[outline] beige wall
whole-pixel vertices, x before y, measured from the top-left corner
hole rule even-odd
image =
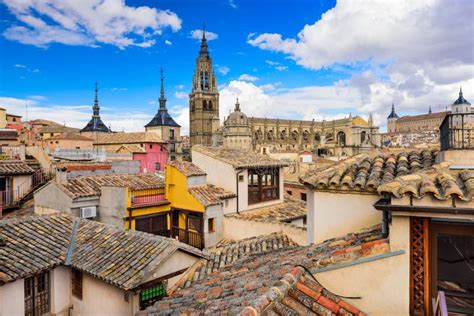
[[[381,223],[382,213],[374,209],[372,205],[380,199],[379,195],[356,193],[337,193],[313,191],[308,191],[308,201],[307,199],[308,211],[307,225],[308,231],[308,243],[318,243],[328,239],[347,234],[377,224]]]
[[[126,188],[122,187],[107,187],[103,186],[101,189],[101,193],[99,202],[98,215],[98,220],[101,222],[113,225],[117,227],[124,227],[124,217],[128,216],[126,206]]]
[[[20,279],[10,283],[0,286],[0,316],[21,315],[25,315],[24,308],[25,308],[24,301],[24,279]]]
[[[69,308],[72,306],[71,301],[71,285],[70,268],[63,266],[59,266],[52,271],[51,278],[51,313],[58,316],[69,316]]]
[[[0,108],[0,128],[6,128],[7,122],[6,114],[6,110],[2,108]]]
[[[80,300],[73,296],[73,308],[72,315],[93,316],[109,315],[120,316],[128,316],[133,315],[136,310],[133,310],[133,300],[131,295],[127,303],[124,298],[124,291],[116,287],[94,278],[83,272],[83,298]]]
[[[306,229],[301,227],[285,223],[275,223],[241,219],[233,217],[225,217],[224,215],[223,224],[224,238],[236,240],[259,236],[277,232],[282,232],[284,233],[295,242],[300,245],[306,245],[307,243]]]
[[[71,213],[72,203],[72,199],[65,193],[61,190],[55,182],[50,182],[44,187],[37,191],[34,195],[34,205],[35,213],[42,214],[51,210],[55,210],[60,211]]]
[[[90,140],[76,140],[66,139],[63,139],[59,140],[48,140],[46,143],[48,148],[53,152],[56,148],[61,149],[92,149],[93,147],[93,143],[92,139]]]

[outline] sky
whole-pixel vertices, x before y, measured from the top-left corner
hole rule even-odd
[[[270,0],[162,0],[0,0],[0,106],[27,119],[43,118],[82,128],[91,117],[95,81],[98,85],[102,120],[115,131],[141,131],[157,111],[160,79],[160,66],[164,68],[167,105],[170,113],[182,126],[182,134],[187,134],[189,122],[188,97],[204,23],[220,93],[220,113],[222,120],[233,108],[237,96],[244,112],[249,116],[326,120],[357,115],[367,118],[371,112],[376,123],[385,131],[386,119],[393,102],[399,115],[426,113],[431,105],[433,111],[442,111],[455,100],[462,85],[465,98],[473,103],[474,93],[474,0],[358,0],[300,0],[296,1]]]

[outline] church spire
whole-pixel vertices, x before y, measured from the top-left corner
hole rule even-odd
[[[164,74],[163,68],[160,68],[161,80],[161,86],[159,102],[159,109],[162,110],[166,110],[166,101],[167,101],[165,96],[164,89],[164,77],[163,72]]]
[[[200,49],[199,56],[208,57],[209,55],[208,49],[207,40],[205,36],[205,24],[203,25],[202,36]]]
[[[241,111],[239,102],[238,98],[236,98],[236,102],[234,111],[236,112],[239,111],[239,112]]]
[[[432,109],[430,105],[429,108],[429,114],[432,114]]]
[[[98,83],[96,80],[95,85],[95,96],[93,108],[93,116],[99,117],[99,112],[100,110],[98,98]]]
[[[400,117],[396,114],[395,109],[394,103],[392,103],[392,105],[391,112],[387,118],[390,119],[394,118],[398,119]]]

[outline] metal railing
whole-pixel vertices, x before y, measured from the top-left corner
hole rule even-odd
[[[200,233],[173,226],[171,232],[172,230],[172,236],[173,238],[177,238],[179,241],[202,250],[204,247],[204,241],[203,243],[204,238],[202,233]]]
[[[20,147],[18,146],[0,146],[0,160],[20,160],[21,157],[20,152]]]
[[[0,191],[0,208],[3,209],[7,208],[18,207],[21,203],[24,198],[25,198],[42,184],[50,180],[50,176],[44,174],[43,169],[38,169],[31,177],[30,179],[26,180],[17,186],[13,189],[8,190]]]
[[[132,191],[131,194],[131,206],[134,207],[152,205],[161,204],[167,201],[165,195],[164,188],[160,189],[148,189]]]
[[[440,140],[441,150],[458,149],[464,150],[467,149],[474,149],[474,113],[460,113],[458,114],[447,114],[442,122],[440,126]]]

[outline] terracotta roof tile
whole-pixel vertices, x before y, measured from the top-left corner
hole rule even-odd
[[[223,199],[231,198],[237,196],[232,192],[228,191],[222,188],[215,186],[211,184],[191,186],[187,189],[198,201],[206,207],[212,205],[221,204]]]
[[[63,125],[50,125],[42,128],[38,131],[42,134],[47,133],[56,133],[75,132],[79,132],[79,129],[75,128],[67,127]]]
[[[70,179],[66,182],[59,185],[60,188],[73,198],[88,197],[100,195],[102,186],[106,186],[127,187],[133,190],[163,188],[164,186],[164,179],[154,174],[109,174],[107,175],[80,176]]]
[[[288,246],[266,253],[258,253],[246,255],[219,269],[202,277],[194,277],[191,286],[177,291],[161,301],[156,303],[154,307],[137,314],[160,315],[174,315],[185,314],[190,315],[217,314],[246,315],[251,312],[258,314],[273,314],[296,315],[316,313],[323,314],[339,313],[348,315],[361,312],[357,308],[327,290],[302,269],[300,265],[313,269],[338,263],[377,255],[390,251],[388,240],[381,237],[380,226],[376,226],[369,229],[347,235],[340,238],[328,240],[320,244],[301,247],[297,246]]]
[[[306,202],[295,198],[285,194],[284,202],[277,204],[263,207],[247,211],[241,211],[240,213],[236,213],[225,215],[228,217],[235,217],[243,219],[253,220],[267,222],[289,222],[298,219],[306,217],[307,211],[306,206]]]
[[[464,201],[471,201],[474,195],[474,170],[450,170],[448,164],[440,164],[428,169],[410,174],[397,177],[392,181],[385,183],[378,188],[379,194],[390,194],[397,198],[401,198],[405,195],[409,195],[414,197],[420,199],[429,194],[440,200],[445,200],[456,197]]]
[[[84,136],[76,132],[67,132],[53,136],[48,139],[48,141],[59,140],[71,140],[88,141],[92,141],[92,139]]]
[[[174,167],[184,175],[187,177],[196,176],[202,176],[207,174],[200,168],[194,164],[190,162],[184,161],[179,161],[175,160],[168,163],[168,165]]]
[[[262,167],[266,166],[279,167],[288,166],[288,163],[280,160],[271,158],[266,155],[257,153],[251,150],[243,149],[232,148],[218,147],[207,147],[195,145],[192,150],[222,161],[231,165],[235,168],[241,168]]]
[[[131,133],[122,132],[118,133],[97,133],[97,139],[94,140],[94,143],[98,145],[105,144],[119,144],[142,143],[165,143],[158,134],[153,132],[137,132]]]
[[[345,160],[323,171],[318,170],[310,171],[305,175],[300,178],[300,182],[317,190],[350,190],[377,193],[377,189],[381,184],[389,182],[395,179],[396,177],[413,173],[423,169],[431,167],[434,163],[437,155],[437,151],[423,150],[422,151],[402,152],[398,154],[394,153],[383,153],[377,155],[365,154],[361,154]]]
[[[0,129],[0,139],[3,140],[17,140],[18,138],[18,131],[15,129]]]
[[[0,161],[0,175],[30,174],[34,173],[34,169],[29,166],[26,164],[20,161]]]
[[[54,266],[67,264],[68,249],[72,255],[70,265],[95,277],[126,290],[133,289],[146,280],[150,269],[157,266],[177,250],[181,250],[199,257],[205,258],[204,254],[195,248],[171,239],[142,232],[124,229],[89,220],[77,218],[64,214],[44,216],[36,216],[0,221],[0,237],[6,245],[0,248],[0,285],[8,282],[27,277],[41,271],[53,268]]]

